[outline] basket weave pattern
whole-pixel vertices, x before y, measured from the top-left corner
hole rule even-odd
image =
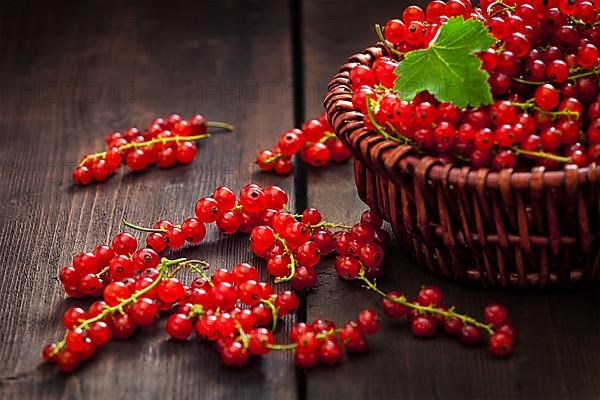
[[[398,243],[412,254],[420,264],[435,272],[460,281],[476,281],[486,286],[519,288],[565,286],[576,282],[598,280],[600,276],[600,166],[593,164],[585,168],[569,166],[560,171],[545,171],[543,167],[537,167],[528,172],[496,171],[444,164],[434,156],[416,157],[410,146],[384,139],[380,134],[365,128],[362,114],[353,108],[349,72],[357,64],[371,65],[376,58],[388,53],[380,46],[370,48],[351,57],[330,82],[324,102],[329,120],[338,136],[352,151],[355,157],[355,180],[361,199],[391,223]]]

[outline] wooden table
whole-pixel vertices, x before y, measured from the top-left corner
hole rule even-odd
[[[340,367],[302,371],[294,367],[291,354],[280,351],[237,371],[222,366],[213,347],[194,339],[186,343],[167,341],[162,324],[136,333],[130,341],[112,342],[73,375],[63,375],[40,361],[41,346],[62,336],[61,313],[79,301],[66,300],[55,278],[58,268],[70,261],[73,254],[106,241],[120,230],[120,218],[149,223],[164,215],[176,220],[191,214],[195,200],[223,183],[238,190],[246,181],[280,185],[290,192],[293,209],[318,206],[330,219],[352,224],[366,207],[356,197],[350,163],[317,170],[298,167],[295,176],[281,177],[258,173],[252,163],[257,149],[272,145],[281,132],[322,111],[321,103],[328,80],[348,56],[375,42],[373,24],[401,14],[403,2],[378,0],[284,1],[235,0],[219,1],[5,1],[0,4],[0,128],[1,134],[0,315],[0,399],[77,398],[88,399],[163,398],[405,398],[600,398],[600,293],[597,286],[558,292],[529,293],[492,291],[453,283],[427,274],[397,249],[387,254],[385,288],[415,293],[420,284],[435,283],[443,288],[447,303],[476,314],[491,300],[507,304],[519,333],[515,356],[505,362],[491,358],[483,348],[468,350],[444,335],[432,341],[414,340],[405,323],[386,321],[381,332],[372,339],[369,355],[347,359]],[[198,158],[190,166],[135,174],[122,173],[100,186],[72,187],[70,169],[82,154],[102,147],[104,133],[136,124],[143,126],[153,117],[174,112],[189,115],[200,111],[214,120],[226,120],[239,127],[234,135],[219,135],[200,145]],[[377,299],[357,286],[339,281],[328,260],[319,267],[320,285],[306,296],[296,320],[324,317],[343,323],[365,307],[377,307]],[[219,268],[254,259],[244,234],[226,238],[211,229],[205,244],[178,252],[184,256],[199,255]],[[284,339],[292,320],[282,327],[279,337]]]

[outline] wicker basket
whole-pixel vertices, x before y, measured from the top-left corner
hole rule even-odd
[[[562,171],[546,171],[541,166],[528,172],[494,171],[449,165],[434,157],[416,157],[409,146],[386,140],[379,133],[366,129],[362,114],[354,109],[351,102],[352,92],[349,80],[349,70],[358,64],[371,65],[376,58],[388,53],[380,46],[370,48],[351,57],[348,63],[343,65],[330,83],[324,102],[329,120],[339,137],[352,151],[355,157],[355,180],[361,199],[392,224],[399,245],[411,252],[418,262],[432,271],[460,281],[473,281],[493,287],[543,288],[557,286],[563,287],[580,281],[597,281],[600,276],[600,166],[593,164],[586,168],[567,166]]]

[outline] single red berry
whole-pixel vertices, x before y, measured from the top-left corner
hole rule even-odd
[[[373,334],[377,332],[380,328],[381,324],[377,313],[373,310],[369,309],[365,309],[359,313],[357,320],[359,329],[362,333],[367,334]]]
[[[165,235],[160,233],[154,232],[152,233],[151,233],[147,236],[146,241],[147,245],[156,252],[159,253],[165,250],[168,246]]]
[[[78,184],[85,185],[89,184],[92,180],[92,174],[90,170],[87,166],[77,166],[73,171],[72,178],[73,182]]]
[[[406,315],[409,310],[407,306],[391,300],[392,299],[401,299],[405,297],[399,292],[392,291],[387,293],[386,297],[382,301],[382,309],[385,315],[393,319],[398,319]]]
[[[349,280],[356,279],[361,270],[361,266],[359,262],[355,257],[349,256],[338,256],[335,261],[334,265],[337,272],[339,276],[343,279]]]
[[[305,148],[306,160],[307,163],[313,166],[319,167],[325,165],[329,162],[331,155],[329,148],[323,143],[316,142],[312,143]]]
[[[192,162],[196,156],[197,152],[197,147],[195,143],[189,141],[180,142],[177,146],[176,151],[176,158],[179,163],[184,164],[188,164]]]
[[[236,204],[236,198],[235,194],[232,190],[224,186],[222,186],[215,189],[211,197],[216,201],[218,209],[221,211],[228,211],[232,209]]]
[[[94,346],[101,346],[108,342],[112,336],[111,330],[107,323],[103,321],[97,321],[92,323],[89,328],[87,332],[87,336],[89,337],[91,341]]]
[[[187,238],[186,238],[185,234],[181,228],[175,227],[170,229],[166,232],[165,237],[167,243],[169,247],[173,249],[177,249],[183,246]]]
[[[157,286],[158,290],[158,296],[160,300],[166,303],[172,303],[179,300],[183,299],[185,296],[185,289],[182,283],[178,279],[174,278],[170,278],[161,281]]]
[[[293,288],[298,291],[302,291],[313,288],[316,286],[318,279],[317,273],[314,268],[310,268],[302,265],[297,267],[296,266],[296,271],[290,283]]]
[[[130,314],[134,322],[138,325],[143,327],[152,325],[159,311],[159,308],[155,301],[148,298],[141,298],[134,302],[131,308]]]
[[[499,327],[505,324],[507,320],[508,313],[505,307],[499,304],[490,304],[485,307],[484,312],[484,319],[486,323],[494,325],[495,327]]]
[[[535,101],[535,104],[543,110],[548,111],[552,110],[558,105],[560,96],[558,90],[554,88],[551,84],[545,84],[540,86],[536,89],[534,97]]]
[[[360,353],[366,351],[368,347],[368,343],[363,333],[360,331],[358,323],[355,321],[350,321],[344,325],[341,329],[339,333],[339,337],[342,343],[347,350],[352,353]]]
[[[81,308],[77,307],[72,307],[67,309],[63,315],[63,324],[66,329],[72,329],[78,326],[82,322],[88,318],[86,311]]]
[[[498,332],[491,335],[488,340],[488,351],[493,355],[497,357],[505,357],[509,355],[513,352],[513,339],[510,335],[503,333]]]
[[[146,168],[148,164],[148,159],[147,155],[145,151],[141,149],[136,149],[127,155],[126,160],[127,165],[130,169],[134,171],[138,171],[142,170]]]
[[[133,276],[134,272],[134,265],[132,261],[128,256],[120,254],[110,260],[109,265],[109,270],[111,277],[117,280],[121,280]]]
[[[296,349],[294,356],[295,363],[299,366],[303,368],[314,368],[317,364],[319,359],[317,350],[304,350]]]
[[[442,293],[440,288],[436,286],[430,285],[432,286],[423,286],[420,290],[418,294],[416,299],[417,303],[423,306],[439,306],[442,302]]]
[[[216,200],[210,197],[204,197],[197,201],[195,208],[195,213],[197,218],[201,221],[205,223],[210,223],[215,222],[220,212],[218,204]]]
[[[298,297],[294,292],[290,291],[285,291],[278,294],[275,300],[275,306],[279,308],[280,315],[284,316],[292,313],[296,311],[300,305],[300,301]]]
[[[118,304],[123,300],[127,299],[131,294],[129,290],[123,282],[112,282],[105,287],[103,294],[104,300],[108,306],[114,306]]]
[[[248,334],[249,341],[248,344],[248,351],[253,355],[264,355],[270,352],[272,350],[268,347],[274,344],[275,340],[271,331],[265,328],[256,328],[251,330]]]
[[[250,280],[258,281],[259,277],[259,272],[255,267],[250,264],[246,263],[240,263],[235,265],[232,271],[233,278],[235,283],[239,285],[244,282]]]
[[[60,371],[67,373],[71,372],[76,369],[79,363],[79,359],[76,353],[67,349],[62,348],[56,356],[56,362]]]
[[[263,296],[262,289],[258,283],[254,280],[249,280],[239,284],[237,291],[237,295],[239,300],[243,303],[252,306],[259,304]]]
[[[192,333],[193,329],[193,325],[191,319],[187,317],[187,315],[177,313],[179,314],[173,314],[167,319],[166,328],[167,333],[172,337],[176,339],[183,340],[187,339]]]
[[[253,212],[258,212],[265,208],[266,202],[264,191],[257,185],[253,184],[245,185],[242,189],[240,193],[240,205],[246,210]]]
[[[339,364],[343,357],[343,349],[339,342],[335,339],[329,338],[322,342],[318,348],[318,353],[319,361],[323,364],[329,366]]]
[[[418,337],[425,338],[429,338],[434,336],[436,331],[437,325],[435,321],[432,317],[423,315],[419,315],[411,321],[411,330],[414,335]]]
[[[192,116],[189,120],[190,135],[202,135],[206,133],[208,128],[208,121],[205,116],[200,114],[195,114],[197,115]]]
[[[137,240],[131,234],[124,232],[117,234],[114,238],[112,242],[112,247],[115,253],[118,254],[129,255],[134,253],[137,248]]]
[[[459,334],[460,342],[467,346],[474,346],[480,343],[482,338],[482,334],[480,329],[472,325],[464,325],[461,330]]]
[[[233,234],[237,232],[241,226],[242,220],[240,212],[236,210],[237,211],[228,211],[224,212],[217,217],[216,224],[221,231],[226,234]]]
[[[221,359],[226,366],[233,367],[242,367],[247,363],[249,354],[247,350],[243,346],[240,342],[235,342],[235,341],[230,344],[221,350]]]

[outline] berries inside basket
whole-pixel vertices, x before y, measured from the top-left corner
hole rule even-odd
[[[585,14],[587,4],[574,10],[551,7],[499,3],[483,4],[484,9],[466,9],[455,15],[438,15],[432,1],[424,12],[408,7],[400,19],[389,20],[384,29],[376,27],[381,43],[349,58],[330,83],[325,102],[328,118],[337,135],[355,155],[355,178],[360,197],[391,223],[400,244],[411,252],[418,262],[433,271],[460,281],[476,281],[488,286],[529,288],[563,286],[582,281],[598,280],[600,265],[600,201],[598,196],[600,176],[600,141],[599,60],[600,27]]]

